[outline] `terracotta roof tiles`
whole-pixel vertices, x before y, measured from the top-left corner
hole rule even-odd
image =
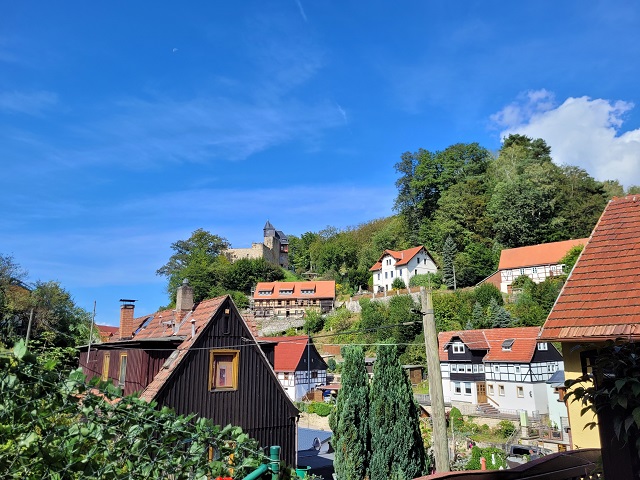
[[[258,340],[268,342],[277,342],[274,351],[274,370],[277,372],[294,372],[299,364],[306,347],[308,339],[308,336],[286,336],[284,337],[259,337]]]
[[[445,347],[452,339],[457,337],[469,348],[475,350],[489,350],[482,361],[489,362],[501,362],[526,363],[532,360],[536,348],[537,338],[540,332],[540,327],[518,327],[514,328],[501,328],[442,332],[438,336],[440,361],[447,361],[449,357]],[[503,350],[502,342],[509,339],[515,340],[510,350]]]
[[[628,196],[610,201],[601,217],[544,325],[541,336],[542,340],[591,341],[614,339],[620,337],[640,339],[640,196]]]
[[[335,281],[308,281],[304,282],[258,282],[255,289],[253,299],[280,299],[303,298],[315,299],[326,298],[335,298]],[[312,291],[312,293],[301,293],[304,291]],[[286,290],[292,293],[280,293]]]
[[[526,267],[534,266],[558,264],[560,259],[573,247],[579,245],[585,245],[588,239],[578,239],[514,248],[502,250],[498,269],[501,270]]]
[[[382,269],[382,259],[387,255],[391,255],[396,261],[395,266],[402,266],[408,264],[410,260],[424,250],[427,255],[429,255],[425,247],[422,246],[412,247],[412,248],[400,251],[388,250],[390,249],[385,250],[378,260],[368,271],[376,271]]]

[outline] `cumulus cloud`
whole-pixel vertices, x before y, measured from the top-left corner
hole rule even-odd
[[[559,164],[575,165],[583,168],[598,180],[616,179],[626,186],[640,184],[640,129],[623,131],[625,115],[634,108],[634,103],[619,100],[593,99],[589,97],[570,97],[558,105],[553,94],[545,89],[523,93],[513,102],[491,116],[491,120],[501,131],[501,138],[513,133],[523,134],[533,138],[543,138],[551,148],[554,161]]]

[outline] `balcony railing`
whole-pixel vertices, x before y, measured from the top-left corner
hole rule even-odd
[[[422,477],[416,480],[540,480],[604,480],[601,470],[601,454],[599,449],[584,449],[557,453],[540,458],[511,469],[488,471],[467,471],[438,473]]]

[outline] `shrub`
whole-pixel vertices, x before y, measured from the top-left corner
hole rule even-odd
[[[328,371],[333,372],[336,370],[337,364],[335,359],[333,358],[329,358],[327,362],[328,370]]]
[[[443,282],[441,273],[429,273],[423,274],[415,275],[411,277],[408,285],[412,287],[417,286],[423,286],[427,288],[438,289],[442,286]]]
[[[507,468],[506,459],[506,455],[504,451],[495,447],[481,448],[475,446],[472,450],[471,458],[466,465],[465,470],[481,470],[480,458],[484,457],[486,461],[486,466],[488,470],[496,470],[502,467]],[[495,464],[493,461],[495,458]]]
[[[324,326],[325,320],[322,314],[314,310],[308,310],[305,314],[304,332],[316,333],[322,330]]]
[[[507,420],[501,420],[496,428],[496,433],[502,437],[502,438],[506,439],[510,437],[514,434],[516,430],[516,426],[511,421]]]
[[[322,402],[312,402],[308,404],[306,409],[307,413],[314,413],[320,416],[324,417],[328,416],[331,412],[334,407],[330,404]]]
[[[398,277],[394,279],[392,283],[392,288],[395,289],[399,290],[407,288],[405,282],[400,278]]]

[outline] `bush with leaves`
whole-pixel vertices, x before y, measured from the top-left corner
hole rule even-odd
[[[313,402],[308,404],[306,408],[306,413],[313,413],[318,415],[322,417],[326,417],[329,416],[333,409],[333,405],[323,402]]]
[[[516,427],[512,421],[506,420],[501,420],[495,430],[498,435],[505,439],[509,438],[516,432]]]
[[[436,273],[419,274],[411,277],[409,283],[409,287],[423,286],[426,288],[430,288],[435,290],[440,289],[443,284],[442,273],[438,272]]]
[[[406,285],[404,281],[399,277],[398,277],[394,279],[392,283],[392,289],[401,290],[406,289]]]
[[[498,470],[500,467],[507,468],[506,456],[505,452],[501,449],[493,447],[482,448],[475,446],[472,448],[471,459],[466,463],[465,470],[481,470],[481,458],[485,458],[487,470]]]
[[[172,409],[144,401],[134,396],[120,397],[119,390],[109,383],[94,382],[88,386],[80,369],[67,374],[61,372],[54,357],[41,365],[22,343],[16,344],[13,355],[0,357],[0,469],[5,479],[137,479],[150,478],[203,479],[220,476],[243,477],[258,466],[263,458],[257,450],[258,445],[237,427],[216,427],[209,419],[177,415]]]

